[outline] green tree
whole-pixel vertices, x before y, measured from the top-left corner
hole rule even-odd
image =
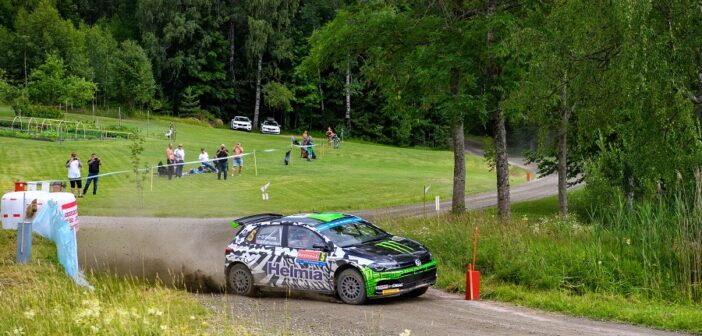
[[[364,75],[377,84],[387,105],[382,112],[392,114],[400,125],[398,131],[408,136],[415,121],[422,118],[430,110],[439,111],[451,130],[454,155],[453,212],[462,212],[465,208],[464,120],[470,115],[470,119],[477,120],[481,118],[477,113],[482,103],[474,94],[476,84],[473,48],[466,44],[472,40],[472,33],[468,21],[461,20],[461,12],[446,11],[445,2],[395,5],[391,4],[371,4],[340,11],[335,19],[313,35],[310,56],[302,66],[311,69],[328,66],[338,60],[348,60],[351,55],[365,57]]]
[[[284,84],[272,81],[264,85],[263,88],[264,101],[269,108],[278,110],[282,111],[286,114],[292,111],[292,103],[296,97],[294,95]]]
[[[63,60],[59,57],[50,53],[46,58],[46,62],[32,71],[29,77],[30,82],[28,88],[29,97],[33,101],[48,105],[56,104],[56,105],[64,103],[62,100],[65,96],[65,66]]]
[[[76,76],[69,76],[63,80],[64,89],[62,99],[64,101],[72,106],[82,106],[94,99],[97,89],[97,85],[92,82]]]
[[[70,21],[62,19],[51,0],[42,0],[31,12],[27,12],[24,8],[20,8],[15,21],[16,45],[17,50],[26,50],[26,59],[29,70],[43,63],[46,55],[50,53],[57,55],[63,59],[68,70],[71,74],[86,78],[92,78],[91,69],[89,65],[84,33],[74,27]],[[16,64],[22,64],[23,53],[19,53],[21,58],[16,60]]]
[[[118,53],[118,45],[112,36],[110,32],[97,25],[90,27],[82,25],[80,30],[84,30],[89,63],[92,68],[92,81],[96,83],[101,97],[96,97],[98,101],[102,100],[103,105],[107,105],[109,97],[115,97],[114,86],[117,80],[113,73],[114,67],[110,66],[114,61],[115,54]]]
[[[201,101],[216,107],[218,103],[234,97],[231,81],[227,81],[227,68],[228,42],[226,35],[222,30],[229,19],[227,15],[220,15],[221,2],[213,0],[196,0],[192,1],[178,0],[171,1],[151,0],[138,1],[136,13],[139,28],[141,32],[141,44],[152,62],[154,75],[159,85],[160,98],[171,105],[175,112],[179,109],[182,97],[181,93],[186,87],[191,86],[201,93]]]
[[[571,132],[578,129],[573,125],[576,109],[585,108],[590,105],[589,88],[598,84],[593,79],[599,73],[607,70],[601,64],[612,60],[621,44],[615,29],[601,32],[599,27],[607,26],[607,22],[612,22],[612,10],[601,1],[591,1],[587,2],[568,0],[554,2],[553,6],[532,12],[526,26],[511,35],[507,50],[522,55],[526,62],[525,73],[516,88],[509,93],[509,97],[502,104],[503,109],[515,111],[528,123],[537,126],[540,132],[539,143],[540,147],[534,158],[539,162],[542,176],[557,172],[560,215],[565,216],[568,211],[567,189],[569,177],[575,178],[582,173],[582,160],[569,161],[569,148],[578,148],[567,143],[576,138]],[[580,14],[585,12],[594,14],[585,16]]]
[[[121,43],[119,48],[115,54],[112,63],[112,69],[115,91],[115,96],[121,100],[128,103],[131,108],[135,108],[135,104],[147,104],[151,102],[154,96],[155,88],[155,82],[153,76],[151,64],[145,52],[137,43],[128,40]]]
[[[256,64],[255,98],[253,124],[254,129],[258,129],[261,97],[261,88],[263,77],[263,64],[264,54],[268,53],[273,61],[274,72],[276,62],[290,59],[292,55],[292,40],[286,33],[299,5],[299,0],[257,0],[246,2],[244,6],[247,16],[248,34],[245,44],[249,61]]]
[[[189,115],[191,116],[197,114],[201,110],[201,106],[199,98],[199,93],[195,91],[192,87],[187,87],[182,93],[181,107],[180,110],[181,115]]]

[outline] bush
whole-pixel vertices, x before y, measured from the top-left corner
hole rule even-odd
[[[43,118],[54,119],[63,119],[64,115],[62,111],[56,108],[48,106],[30,105],[25,105],[18,101],[17,105],[13,104],[13,108],[16,116],[21,114],[25,117]]]

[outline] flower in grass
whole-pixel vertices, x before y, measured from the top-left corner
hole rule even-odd
[[[24,312],[25,319],[26,318],[30,320],[33,320],[35,313],[33,309],[30,309]]]
[[[23,329],[23,327],[18,327],[13,330],[12,335],[25,335],[25,333]]]
[[[399,336],[410,336],[411,334],[411,330],[409,329],[405,329],[404,331],[399,334]]]
[[[155,308],[148,308],[147,313],[149,315],[161,316],[163,315],[163,311],[159,310]]]
[[[631,239],[627,238],[625,238],[624,241],[626,245],[631,245]]]
[[[166,325],[160,325],[160,329],[163,331],[167,331],[168,330],[168,326]]]
[[[522,221],[526,221],[525,222],[529,220],[528,216],[525,214],[523,215],[522,216]]]
[[[579,232],[583,231],[583,227],[580,225],[576,223],[572,225],[573,230],[575,233],[579,233]]]
[[[92,325],[91,324],[90,329],[93,333],[97,333],[101,330],[100,329],[98,326]]]
[[[191,319],[189,320],[195,320],[195,316],[193,315],[192,314],[189,318]]]

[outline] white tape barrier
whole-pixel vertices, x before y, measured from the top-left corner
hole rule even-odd
[[[199,161],[192,161],[180,163],[168,164],[146,168],[141,168],[137,170],[141,172],[149,171],[153,169],[157,169],[159,167],[166,167],[173,166],[173,167],[182,165],[182,166],[190,164],[202,164],[202,162],[198,160]],[[95,178],[128,173],[132,173],[134,170],[124,170],[120,171],[112,172],[91,176],[90,178],[96,177]],[[216,158],[210,161],[216,161],[227,160],[231,158],[240,158],[246,156],[254,154],[252,153],[245,153],[243,154],[233,155],[222,158]],[[61,182],[66,182],[70,180],[54,179],[56,180],[31,181],[27,181],[27,184],[33,183],[38,184],[42,183]],[[277,151],[277,149],[267,149],[262,152],[270,152]],[[84,178],[88,178],[87,176]]]

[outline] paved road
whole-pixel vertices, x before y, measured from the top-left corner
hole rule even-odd
[[[489,301],[473,302],[463,301],[460,296],[432,289],[424,297],[408,300],[384,300],[361,306],[344,305],[330,297],[314,295],[289,295],[270,291],[257,298],[248,298],[216,293],[197,295],[203,304],[218,310],[239,317],[249,325],[260,328],[262,334],[364,335],[397,335],[407,329],[414,335],[666,335],[669,333],[622,324],[593,321],[537,311]],[[217,289],[222,280],[224,248],[234,235],[229,223],[232,218],[171,218],[95,217],[82,216],[78,236],[81,264],[99,271],[110,270],[123,274],[128,273],[149,278],[156,277],[202,290]],[[545,197],[556,193],[556,178],[549,177],[512,188],[512,201],[520,201]],[[422,204],[352,212],[365,217],[388,216],[413,216],[422,214]],[[496,205],[496,193],[484,193],[466,197],[468,209],[476,209]],[[442,209],[450,209],[450,202],[443,202]]]

